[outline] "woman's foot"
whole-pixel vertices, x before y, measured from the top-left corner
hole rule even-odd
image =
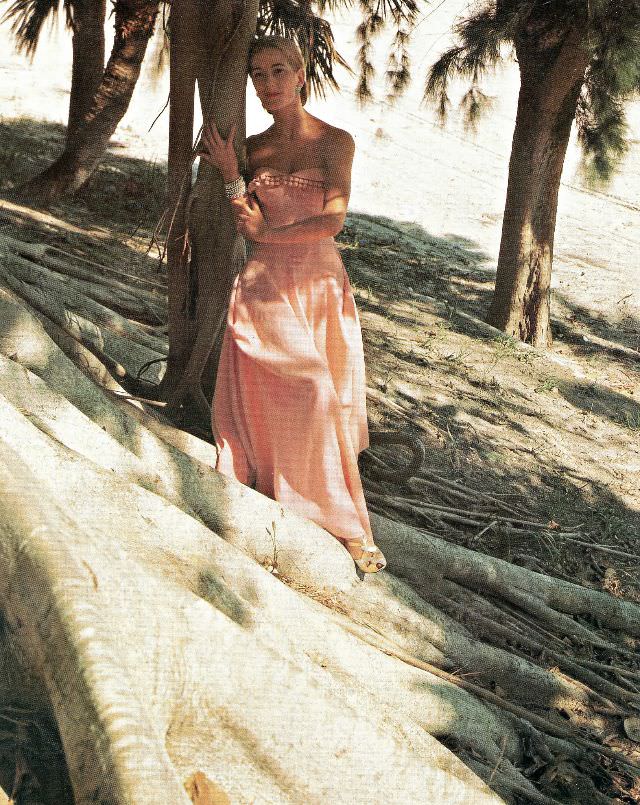
[[[362,540],[345,540],[344,545],[352,557],[357,567],[364,573],[374,573],[384,569],[387,563],[385,558],[381,551],[374,545],[368,546],[363,544]]]

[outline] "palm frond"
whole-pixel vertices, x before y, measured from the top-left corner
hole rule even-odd
[[[353,5],[353,0],[316,0],[315,6],[321,15],[327,12],[332,13],[332,14],[345,9],[350,9]]]
[[[638,55],[640,44],[640,8],[637,3],[621,0],[617,6],[617,15],[609,14],[601,1],[592,9],[590,39],[593,55],[586,74],[576,113],[578,139],[582,149],[582,159],[581,170],[588,183],[594,185],[602,185],[610,179],[626,153],[628,146],[627,138],[628,130],[625,112],[625,105],[640,92],[640,61]]]
[[[378,14],[385,23],[390,19],[397,25],[403,22],[408,23],[415,22],[418,10],[418,6],[416,0],[380,0]]]
[[[488,3],[453,27],[458,42],[442,54],[432,66],[427,76],[423,96],[423,103],[435,103],[441,123],[445,122],[451,104],[448,93],[449,82],[454,78],[467,78],[472,84],[460,103],[465,116],[465,125],[474,130],[481,113],[491,107],[489,99],[481,90],[479,83],[482,76],[497,65],[503,57],[505,45],[512,45],[522,23],[522,16],[532,4],[532,0],[521,2],[516,1],[508,3]]]
[[[256,32],[258,36],[267,35],[280,35],[296,39],[305,58],[307,66],[307,81],[314,94],[321,98],[325,97],[327,87],[337,89],[338,85],[333,68],[337,65],[352,73],[350,66],[336,49],[332,31],[328,22],[314,13],[309,2],[299,2],[299,0],[271,0],[261,4]]]
[[[462,113],[465,131],[476,133],[478,122],[484,114],[493,108],[494,100],[491,96],[485,94],[477,83],[473,83],[463,96],[460,102],[459,107]]]
[[[358,75],[358,83],[356,89],[356,97],[361,105],[372,99],[372,92],[371,85],[376,73],[372,55],[374,41],[384,28],[384,19],[381,15],[381,4],[375,0],[360,0],[360,6],[362,14],[362,20],[356,31],[356,37],[360,45],[357,55]]]
[[[611,97],[602,105],[596,111],[593,106],[593,98],[586,97],[581,100],[576,117],[578,132],[578,139],[582,149],[581,172],[590,185],[600,185],[607,182],[626,153],[628,148],[626,137],[627,129],[626,117],[622,103]],[[606,109],[602,108],[606,104]]]
[[[398,19],[398,26],[396,30],[388,60],[386,76],[386,81],[388,89],[387,101],[392,103],[396,101],[409,85],[411,78],[411,62],[409,52],[409,47],[411,36],[411,29],[415,23],[415,19],[409,20],[405,28],[404,20]]]
[[[373,45],[375,40],[383,30],[392,27],[394,34],[387,60],[385,75],[388,91],[387,100],[394,102],[409,84],[411,77],[411,63],[409,53],[409,47],[412,31],[416,24],[418,11],[417,0],[360,0],[361,22],[356,32],[360,45],[357,56],[359,82],[356,89],[356,96],[361,105],[372,99],[372,81],[376,73],[373,57]]]
[[[169,38],[165,22],[165,10],[163,7],[162,14],[161,25],[156,26],[149,49],[149,54],[147,57],[150,67],[149,75],[151,84],[154,88],[158,87],[162,76],[169,70],[170,46]]]
[[[55,18],[59,9],[59,0],[14,0],[2,17],[0,22],[11,21],[11,30],[16,40],[18,51],[23,53],[30,58],[34,56],[44,24],[47,18]],[[62,4],[65,14],[65,23],[69,28],[73,28],[72,0],[62,0]]]
[[[436,102],[438,114],[441,124],[445,121],[451,104],[448,92],[449,79],[459,71],[459,64],[464,51],[461,46],[454,46],[443,53],[440,57],[432,66],[428,74],[423,95],[423,102]]]

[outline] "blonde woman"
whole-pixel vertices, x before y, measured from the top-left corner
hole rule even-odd
[[[233,129],[225,142],[213,126],[204,130],[205,158],[220,169],[237,219],[238,230],[254,244],[249,259],[237,278],[232,293],[213,403],[213,432],[219,451],[217,468],[312,520],[341,540],[362,572],[378,572],[387,562],[374,543],[357,464],[358,453],[368,446],[363,348],[358,316],[349,282],[333,239],[343,226],[349,197],[354,144],[351,135],[312,116],[303,108],[306,97],[304,62],[295,41],[281,37],[266,37],[255,40],[249,53],[249,73],[261,103],[275,120],[269,129],[247,140],[249,183],[245,188],[233,146]]]

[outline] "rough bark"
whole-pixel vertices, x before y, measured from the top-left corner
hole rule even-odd
[[[115,4],[115,37],[114,44],[100,83],[89,104],[78,104],[86,109],[67,138],[63,152],[47,169],[17,190],[17,195],[35,200],[39,204],[46,206],[64,194],[73,193],[83,186],[92,174],[103,156],[110,139],[127,109],[140,72],[141,65],[152,33],[158,9],[158,0],[118,0]]]
[[[106,12],[106,0],[76,0],[73,5],[72,40],[72,73],[66,138],[69,142],[86,115],[90,112],[93,99],[100,85],[105,65],[105,39],[104,28]]]
[[[170,201],[168,251],[169,287],[169,359],[160,394],[168,403],[168,410],[175,415],[183,405],[192,406],[205,423],[209,421],[209,407],[215,376],[215,344],[222,330],[231,284],[243,260],[243,241],[238,235],[219,172],[201,162],[195,186],[191,186],[191,141],[194,87],[197,79],[203,120],[212,120],[225,137],[234,122],[237,126],[238,151],[244,139],[248,44],[256,25],[257,4],[256,0],[230,0],[213,8],[205,8],[190,0],[180,0],[172,9],[172,60],[169,168],[169,195]]]
[[[563,165],[578,98],[589,57],[581,45],[583,27],[578,19],[573,28],[559,34],[543,30],[535,30],[516,39],[516,51],[520,68],[521,82],[509,169],[508,185],[494,295],[487,316],[488,323],[516,338],[541,347],[551,345],[550,308],[550,287],[558,195]]]
[[[176,385],[181,372],[187,363],[194,336],[195,323],[189,299],[190,278],[186,239],[185,206],[192,189],[191,169],[195,90],[198,68],[203,56],[198,46],[202,6],[192,0],[179,0],[172,8],[172,37],[170,53],[170,108],[168,167],[167,253],[168,269],[168,315],[169,353],[167,367],[161,389],[171,389]]]

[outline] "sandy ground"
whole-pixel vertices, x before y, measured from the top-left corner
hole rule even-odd
[[[426,8],[414,35],[413,64],[415,80],[405,98],[393,106],[386,102],[381,79],[375,102],[362,109],[354,102],[353,79],[341,71],[342,93],[308,104],[311,112],[352,132],[357,142],[351,210],[418,225],[431,235],[471,242],[486,258],[487,270],[496,265],[518,86],[517,65],[509,63],[487,83],[487,90],[494,98],[494,108],[474,134],[465,131],[455,112],[445,130],[439,127],[433,111],[420,106],[423,79],[431,62],[447,45],[452,21],[469,5],[463,0],[452,0]],[[630,151],[614,181],[605,190],[593,191],[583,185],[577,172],[580,151],[572,141],[560,193],[553,286],[559,300],[588,309],[612,323],[626,320],[626,335],[637,344],[640,313],[640,201],[640,102],[629,105]],[[71,51],[69,34],[58,24],[43,41],[31,65],[13,49],[8,25],[0,26],[0,91],[2,120],[22,116],[65,123],[67,109]],[[149,133],[148,128],[165,103],[168,89],[167,74],[155,78],[149,58],[130,107],[114,138],[130,155],[158,161],[166,159],[168,112],[164,113]],[[355,53],[355,15],[351,13],[334,22],[338,48],[351,60]],[[270,123],[250,89],[248,104],[248,131],[254,133]]]

